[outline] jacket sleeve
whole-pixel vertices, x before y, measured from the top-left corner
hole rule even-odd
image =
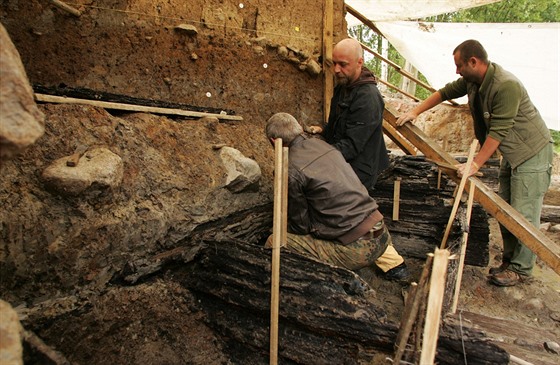
[[[442,88],[438,90],[441,96],[443,101],[459,98],[467,95],[467,83],[462,77],[452,82],[448,83]]]
[[[305,185],[305,181],[302,175],[290,169],[288,183],[288,230],[290,233],[301,234],[309,234],[311,229],[310,230],[309,206],[304,191]]]
[[[333,144],[342,154],[346,161],[350,162],[360,155],[365,148],[367,142],[369,141],[377,127],[381,125],[384,105],[382,98],[377,93],[374,85],[368,84],[359,87],[353,99],[349,104],[339,103],[339,105],[342,109],[347,108],[346,111],[341,112],[342,118],[345,118],[345,122],[346,128],[344,134],[340,140]]]

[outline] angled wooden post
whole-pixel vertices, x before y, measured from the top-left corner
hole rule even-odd
[[[442,249],[446,248],[447,240],[456,215],[457,210],[461,199],[466,182],[469,177],[467,175],[463,175],[463,176],[458,187],[457,193],[454,199],[454,203],[452,209],[448,222],[440,247]],[[477,140],[473,140],[471,144],[466,165],[465,171],[470,171],[476,147],[478,144]]]

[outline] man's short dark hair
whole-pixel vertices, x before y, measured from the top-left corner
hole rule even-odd
[[[483,63],[488,64],[488,56],[486,51],[479,41],[475,40],[466,40],[460,44],[454,49],[453,54],[460,52],[460,57],[462,61],[466,63],[472,56],[482,61]]]
[[[265,127],[265,131],[267,138],[281,138],[284,143],[288,144],[292,142],[297,136],[303,133],[303,128],[293,116],[287,113],[276,113],[268,120]]]

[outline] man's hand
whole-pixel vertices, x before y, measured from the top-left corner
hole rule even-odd
[[[398,118],[396,122],[397,126],[401,126],[405,124],[407,122],[411,122],[411,124],[418,115],[415,113],[411,111],[407,113],[403,115],[402,115]]]
[[[471,167],[469,173],[468,171],[467,177],[469,177],[475,174],[479,171],[480,167],[478,164],[473,161],[471,164]],[[463,164],[456,165],[457,169],[457,174],[460,178],[461,177],[465,174],[466,164],[467,163]]]
[[[318,126],[309,126],[306,131],[307,132],[311,134],[318,134],[322,133],[323,129],[322,127]]]

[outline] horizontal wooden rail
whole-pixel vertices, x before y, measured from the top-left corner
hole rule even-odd
[[[367,46],[361,43],[362,48],[370,53],[375,57],[381,60],[394,68],[398,72],[405,77],[411,80],[431,92],[435,92],[436,89],[420,80],[408,72],[404,70],[401,66],[390,60],[384,57],[380,54]],[[383,36],[382,32],[374,25],[374,23],[348,4],[345,4],[345,7],[348,12],[359,20],[365,25],[381,36]],[[390,84],[383,83],[393,88],[407,96],[412,98],[418,101],[419,99],[406,93]],[[452,100],[448,102],[457,107],[458,103]]]

